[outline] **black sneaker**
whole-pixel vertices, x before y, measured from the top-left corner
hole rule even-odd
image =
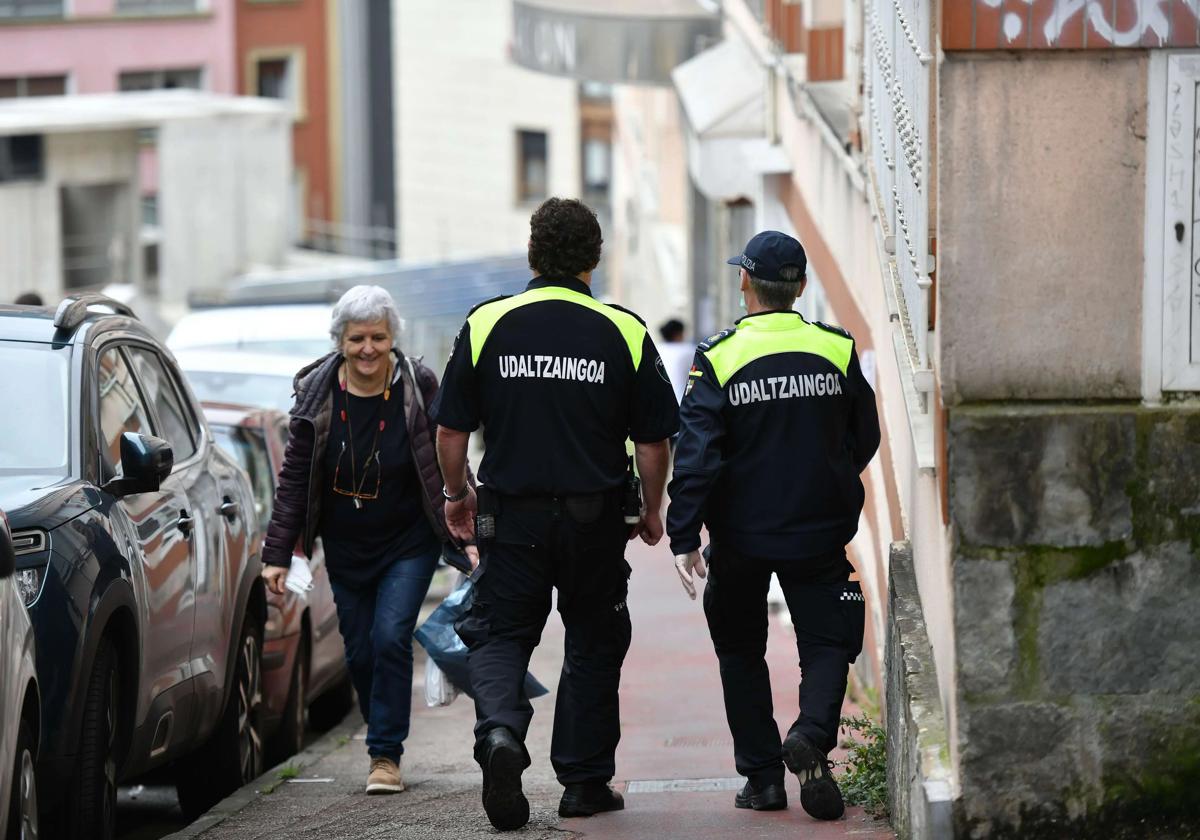
[[[500,831],[511,831],[523,827],[529,820],[529,804],[522,790],[521,775],[524,769],[531,764],[523,747],[507,728],[499,727],[489,731],[483,740],[475,747],[475,757],[483,772],[483,787],[482,800],[485,811],[492,825]]]
[[[783,783],[767,785],[757,790],[748,780],[743,788],[735,797],[735,807],[739,809],[752,809],[756,811],[770,811],[787,809],[787,795]]]
[[[801,784],[801,805],[810,816],[820,820],[836,820],[843,816],[845,808],[841,792],[830,772],[832,765],[825,754],[800,733],[791,733],[782,744],[783,759],[788,769],[797,776]]]
[[[613,790],[604,782],[566,784],[558,809],[559,817],[589,817],[600,812],[623,810],[624,802],[621,794]]]

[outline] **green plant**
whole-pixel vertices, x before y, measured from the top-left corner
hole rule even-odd
[[[350,739],[348,736],[342,735],[337,738],[337,746],[340,747],[344,746],[349,743]]]
[[[300,775],[300,768],[297,767],[289,762],[278,770],[277,776],[280,781],[284,781],[296,778]]]
[[[841,724],[848,734],[842,745],[849,751],[848,760],[839,763],[847,770],[838,781],[847,804],[863,806],[867,813],[874,817],[884,819],[888,818],[886,734],[881,726],[865,716],[859,716],[841,719]]]

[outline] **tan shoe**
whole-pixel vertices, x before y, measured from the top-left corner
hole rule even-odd
[[[370,770],[367,782],[366,793],[372,795],[400,793],[405,790],[398,763],[384,757],[372,757],[370,765]]]

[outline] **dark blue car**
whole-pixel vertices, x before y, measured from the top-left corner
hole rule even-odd
[[[17,556],[15,581],[29,611],[35,633],[42,706],[38,776],[43,836],[102,838],[114,836],[117,784],[155,769],[173,773],[185,813],[196,815],[262,771],[261,662],[266,600],[261,580],[253,497],[246,475],[215,443],[170,354],[125,306],[95,294],[66,299],[56,310],[0,306],[0,363],[5,371],[7,406],[0,413],[0,508],[8,512]]]

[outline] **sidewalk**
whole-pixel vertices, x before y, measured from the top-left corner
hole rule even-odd
[[[634,624],[633,644],[622,676],[623,737],[617,758],[617,787],[625,792],[627,810],[586,819],[559,820],[556,810],[560,792],[548,759],[554,693],[534,701],[536,713],[527,746],[535,761],[523,778],[532,809],[527,829],[512,835],[527,838],[734,838],[893,838],[890,828],[852,807],[843,821],[819,824],[802,812],[796,779],[788,775],[789,810],[768,814],[733,809],[733,796],[741,784],[734,771],[731,740],[725,723],[717,667],[699,601],[689,601],[679,584],[665,546],[649,549],[638,541],[626,555],[634,569],[629,603]],[[496,838],[479,802],[480,773],[471,756],[473,707],[464,696],[447,708],[429,709],[423,705],[423,656],[417,662],[412,730],[403,766],[408,791],[397,796],[369,797],[362,793],[367,769],[363,727],[352,738],[333,736],[328,753],[285,784],[270,776],[260,779],[260,790],[274,787],[200,835],[206,840],[269,838]],[[797,667],[791,633],[773,621],[768,657],[776,685],[775,708],[782,732],[795,714]],[[562,628],[556,614],[552,614],[530,670],[554,692],[561,662]]]

